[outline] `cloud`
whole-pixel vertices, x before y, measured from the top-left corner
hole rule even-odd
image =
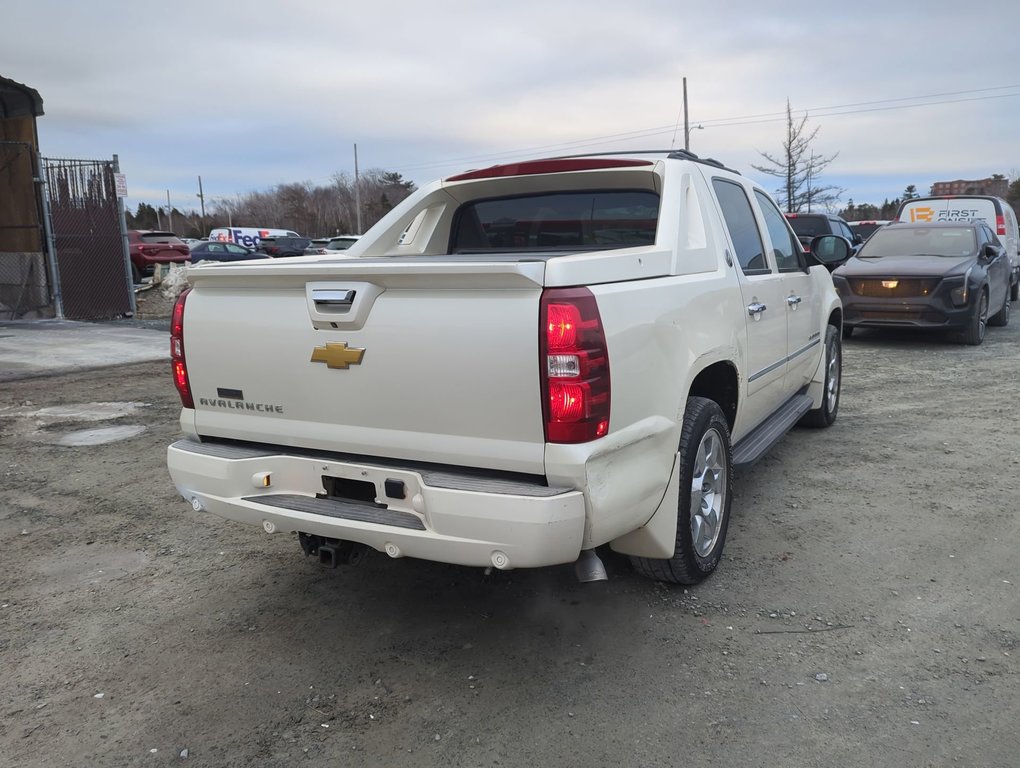
[[[1,73],[40,91],[47,112],[38,122],[45,155],[120,156],[133,190],[168,189],[190,204],[198,174],[224,196],[290,181],[325,181],[336,171],[352,172],[354,143],[365,166],[393,169],[422,184],[439,175],[531,154],[682,145],[682,80],[687,81],[694,149],[748,173],[761,152],[781,148],[785,102],[809,113],[821,154],[839,153],[830,169],[857,199],[857,190],[888,183],[891,197],[922,179],[979,176],[1020,166],[1014,138],[1020,112],[1020,79],[1011,77],[1020,6],[975,0],[962,17],[956,4],[934,0],[921,7],[864,1],[845,9],[797,1],[777,9],[742,0],[724,5],[677,1],[523,0],[507,5],[458,0],[425,4],[401,0],[378,3],[251,0],[242,7],[219,0],[181,0],[171,8],[114,0],[71,5],[57,0],[14,0],[0,29]],[[964,40],[980,41],[980,52],[951,50]],[[942,105],[906,108],[923,96]]]

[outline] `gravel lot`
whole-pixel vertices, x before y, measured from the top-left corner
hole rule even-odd
[[[831,430],[795,430],[753,470],[737,478],[727,553],[717,573],[702,586],[687,590],[642,580],[623,559],[607,554],[608,583],[578,585],[570,567],[493,574],[376,554],[359,567],[329,570],[302,556],[296,541],[198,514],[178,497],[165,471],[165,447],[178,435],[178,402],[164,362],[0,383],[0,766],[274,765],[449,766],[1016,766],[1020,758],[1018,521],[1020,329],[1019,323],[991,330],[982,347],[963,347],[937,337],[859,332],[845,344],[844,392],[839,419]],[[111,427],[121,427],[115,442],[94,444]]]

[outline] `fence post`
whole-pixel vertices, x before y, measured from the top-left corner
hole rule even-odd
[[[65,320],[63,302],[62,289],[58,263],[55,235],[53,231],[48,176],[48,168],[45,164],[40,152],[36,152],[36,156],[38,172],[39,193],[46,244],[47,260],[52,281],[51,290],[56,320]]]
[[[135,316],[137,309],[134,289],[133,276],[126,224],[124,199],[117,195],[116,200],[125,269],[125,277],[127,284],[130,304],[131,316]],[[118,154],[113,154],[113,172],[116,174],[120,173],[119,159]]]

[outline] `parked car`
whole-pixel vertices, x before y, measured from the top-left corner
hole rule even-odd
[[[261,238],[256,250],[275,258],[297,256],[303,255],[311,243],[311,238],[296,236],[266,236]]]
[[[785,215],[805,250],[810,251],[811,242],[816,236],[833,234],[846,238],[852,245],[855,253],[863,242],[861,235],[853,231],[845,220],[835,214],[819,213],[787,213]]]
[[[852,221],[847,223],[852,232],[861,236],[863,241],[867,241],[876,230],[890,223],[891,220],[867,220],[863,221]]]
[[[304,251],[305,255],[312,255],[325,253],[326,246],[329,242],[331,238],[313,238],[309,245]]]
[[[156,264],[187,263],[191,258],[189,248],[173,232],[143,230],[128,230],[129,255],[131,263],[133,281],[137,284],[145,277],[151,275]]]
[[[195,244],[191,249],[191,263],[198,263],[205,260],[214,261],[238,261],[256,259],[266,259],[271,258],[266,254],[229,242],[217,242],[203,241]]]
[[[331,238],[326,247],[327,251],[332,251],[347,250],[360,239],[360,235],[343,235]]]
[[[932,197],[913,198],[902,203],[897,216],[898,220],[914,222],[949,221],[964,221],[981,220],[991,227],[1005,247],[1012,268],[1011,289],[1011,301],[1017,301],[1020,296],[1020,235],[1016,213],[1008,202],[999,197],[976,195],[932,196]]]
[[[965,344],[982,344],[987,324],[1002,326],[1008,325],[1011,305],[1010,289],[1010,266],[1006,250],[990,227],[982,221],[928,223],[893,223],[876,231],[856,255],[833,272],[833,280],[843,304],[843,336],[848,338],[856,327],[901,327],[957,330]]]
[[[343,235],[330,238],[318,239],[313,240],[309,247],[304,252],[309,255],[314,254],[320,255],[336,251],[346,250],[360,239],[360,235]]]

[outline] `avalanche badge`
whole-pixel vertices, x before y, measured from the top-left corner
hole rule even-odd
[[[346,342],[339,343],[328,343],[324,346],[314,348],[310,361],[326,363],[329,369],[348,369],[351,364],[360,364],[365,351],[365,348],[348,348]]]

